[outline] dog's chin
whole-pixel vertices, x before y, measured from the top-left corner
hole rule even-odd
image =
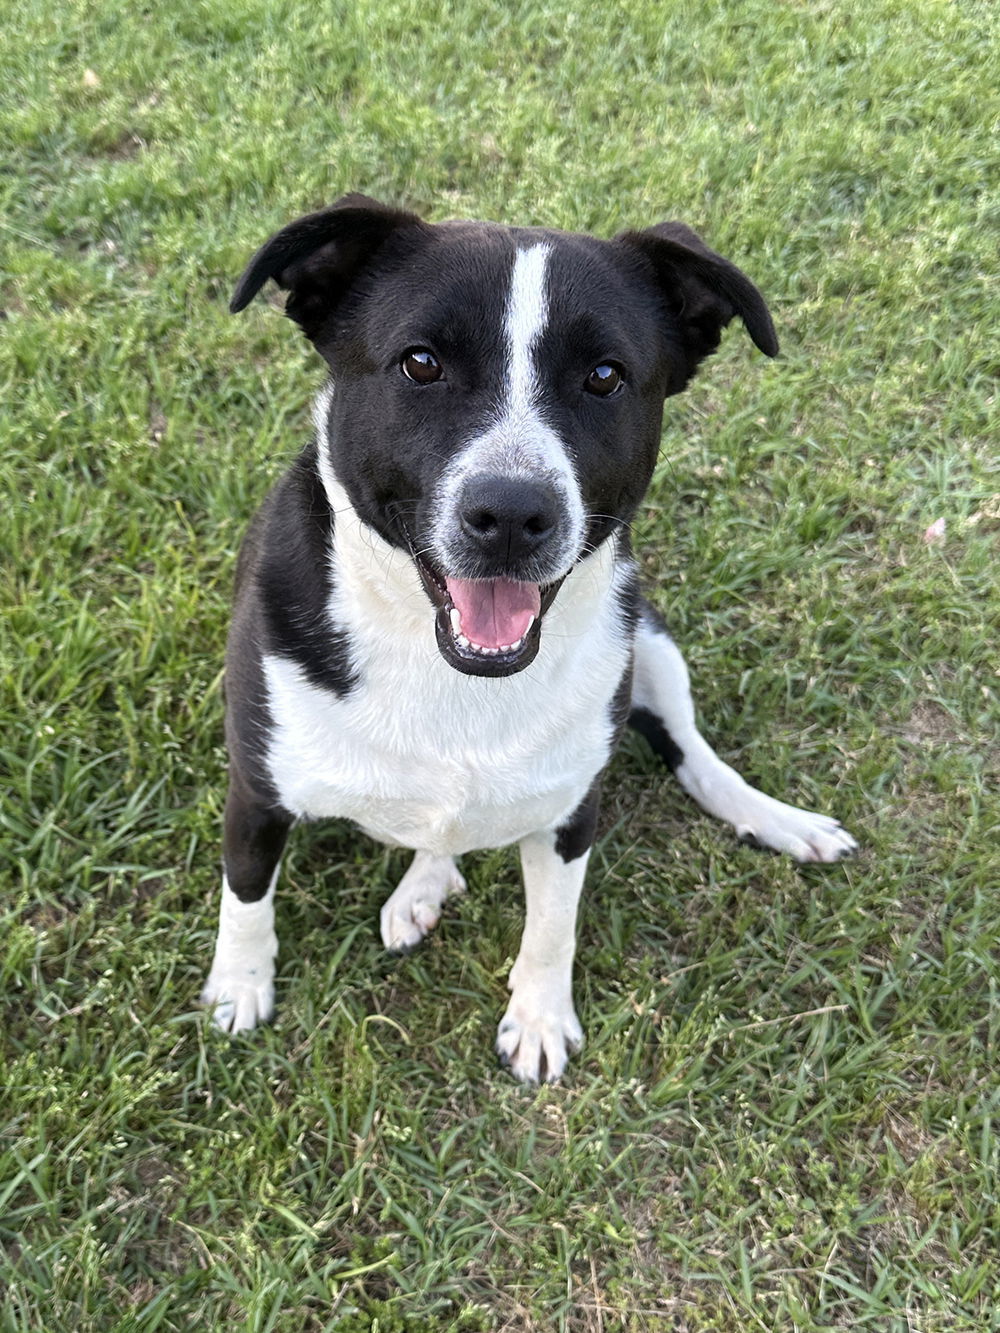
[[[541,641],[543,619],[566,575],[547,584],[521,583],[506,579],[473,581],[446,578],[423,559],[417,558],[415,562],[425,589],[434,608],[436,641],[441,655],[450,666],[464,674],[493,678],[513,675],[525,669],[536,658]],[[507,604],[506,623],[514,627],[506,633],[499,633],[496,621],[491,622],[487,643],[476,641],[476,631],[469,622],[476,623],[469,604],[490,601]]]

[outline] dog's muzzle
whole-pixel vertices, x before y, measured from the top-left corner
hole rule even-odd
[[[568,571],[565,508],[557,491],[544,481],[480,474],[466,479],[457,498],[439,567],[422,556],[416,559],[426,589],[436,609],[436,632],[439,649],[450,665],[468,674],[503,677],[520,671],[534,659],[540,644],[541,622]]]

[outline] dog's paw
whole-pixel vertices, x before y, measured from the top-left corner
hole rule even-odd
[[[834,818],[791,806],[750,788],[746,808],[739,819],[733,821],[738,835],[742,840],[790,855],[798,862],[831,863],[851,855],[858,850],[858,843]]]
[[[407,952],[415,947],[438,923],[445,900],[466,890],[466,882],[450,858],[432,857],[419,853],[393,893],[382,906],[380,914],[380,932],[385,949],[394,952]]]
[[[533,1004],[519,1000],[515,992],[498,1029],[496,1048],[501,1061],[523,1083],[557,1082],[564,1071],[570,1054],[579,1050],[583,1043],[583,1033],[571,1003],[543,1009]]]
[[[273,965],[268,964],[263,970],[256,970],[213,967],[202,991],[201,1002],[212,1009],[211,1020],[221,1031],[232,1034],[250,1030],[259,1024],[269,1021],[274,1011]]]

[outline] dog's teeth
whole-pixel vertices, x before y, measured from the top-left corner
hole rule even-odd
[[[523,636],[516,641],[506,644],[499,645],[497,648],[480,648],[479,651],[491,654],[505,654],[518,650],[523,646],[524,640]]]
[[[456,610],[451,612],[451,621],[457,647],[482,656],[495,656],[508,653],[519,649],[524,641],[524,636],[514,643],[492,647],[480,644],[469,640],[467,636],[461,633],[457,620],[458,614]]]
[[[452,607],[449,611],[450,626],[457,646],[462,649],[483,656],[494,656],[516,652],[522,648],[527,638],[527,631],[517,640],[511,643],[491,647],[471,641],[461,630],[461,617],[457,608]],[[533,621],[529,623],[529,629]]]

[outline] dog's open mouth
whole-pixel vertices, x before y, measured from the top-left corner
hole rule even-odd
[[[546,585],[503,578],[472,580],[441,575],[421,558],[417,564],[423,583],[436,610],[435,629],[439,649],[450,665],[465,673],[486,676],[504,676],[519,672],[534,659],[540,644],[541,621],[563,580]]]

